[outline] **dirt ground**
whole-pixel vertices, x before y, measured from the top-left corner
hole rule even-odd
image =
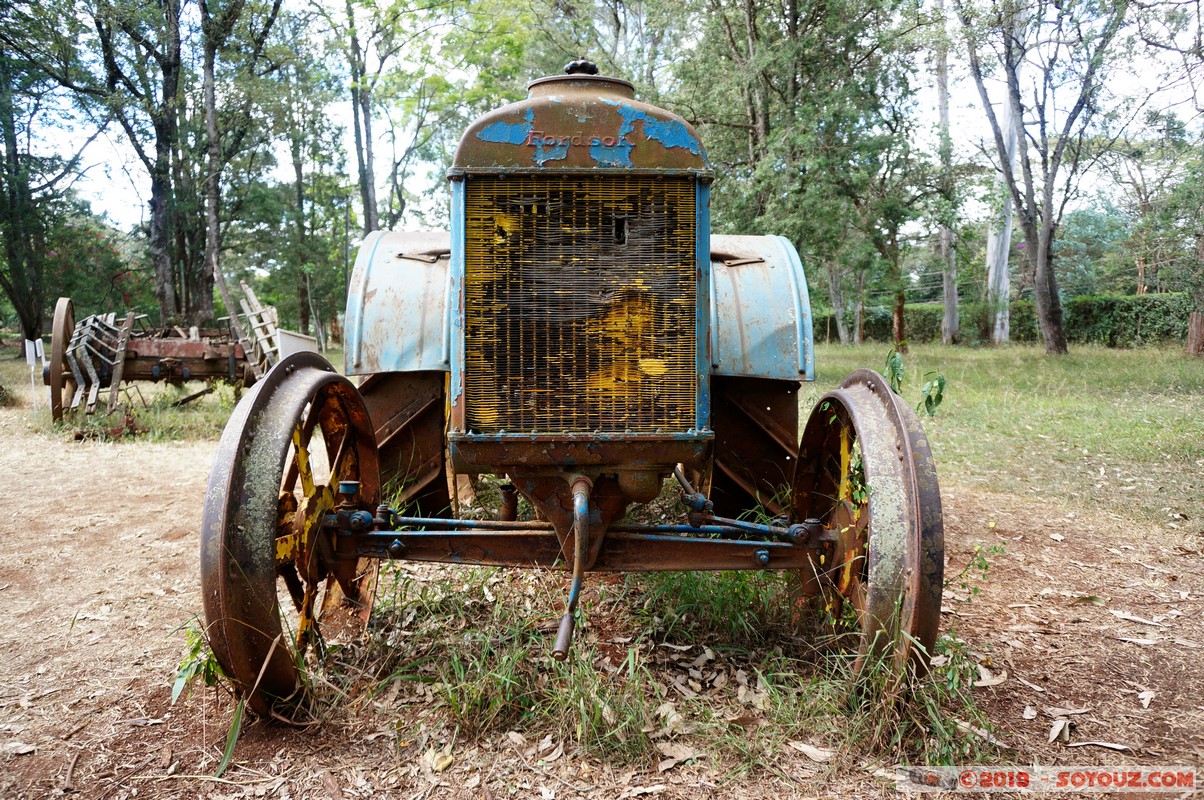
[[[0,527],[0,798],[255,797],[294,798],[709,797],[891,796],[894,785],[869,765],[829,768],[785,751],[778,770],[729,779],[723,767],[703,761],[659,774],[654,763],[642,769],[612,767],[570,752],[550,761],[511,746],[504,736],[456,744],[452,767],[435,773],[418,746],[398,744],[386,720],[404,706],[304,732],[260,723],[246,728],[225,778],[211,778],[228,730],[230,707],[199,691],[172,708],[169,688],[184,645],[180,628],[201,611],[198,587],[198,533],[202,496],[215,443],[81,443],[31,430],[27,409],[0,409],[0,474],[10,475],[10,502]],[[1012,764],[1204,765],[1204,537],[1197,531],[1142,528],[1123,518],[1043,505],[1015,496],[985,493],[944,481],[948,562],[966,564],[975,545],[1002,545],[977,596],[949,587],[942,628],[954,628],[985,667],[984,686],[976,691]],[[1056,717],[1071,722],[1069,742],[1048,741]]]

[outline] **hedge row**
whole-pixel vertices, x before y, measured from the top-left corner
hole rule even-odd
[[[1076,297],[1063,302],[1064,329],[1069,343],[1128,348],[1160,342],[1185,342],[1192,304],[1190,296],[1184,293],[1134,296]],[[905,322],[909,341],[918,343],[940,341],[944,306],[936,302],[905,306]],[[981,302],[960,305],[961,341],[968,344],[989,342],[991,320],[988,307]],[[1040,342],[1040,336],[1032,301],[1013,301],[1010,306],[1010,340],[1014,342]],[[877,307],[865,310],[865,339],[888,343],[891,339],[891,308]],[[830,314],[816,316],[814,332],[817,341],[837,341],[836,323]]]

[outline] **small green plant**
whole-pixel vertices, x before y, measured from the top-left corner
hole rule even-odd
[[[986,547],[975,544],[970,561],[955,575],[945,580],[943,585],[947,588],[953,584],[967,594],[967,601],[980,594],[979,583],[986,580],[990,566],[988,556],[995,556],[1002,555],[1005,551],[1004,544],[997,544]]]
[[[925,414],[930,417],[935,417],[937,409],[943,400],[943,395],[946,384],[946,379],[944,375],[934,371],[930,371],[925,374],[926,381],[921,388],[921,403],[916,407],[919,412],[921,405]]]
[[[184,655],[179,665],[171,694],[171,702],[173,706],[191,683],[199,680],[204,687],[215,687],[223,680],[224,674],[195,618],[185,630],[186,645]]]
[[[916,411],[930,417],[935,417],[937,409],[942,403],[947,381],[943,374],[934,370],[924,373],[925,382],[920,389],[921,398],[916,407]],[[906,345],[906,339],[889,348],[885,363],[885,377],[892,391],[897,395],[901,396],[906,373],[906,369],[900,349]]]
[[[885,376],[892,391],[901,396],[906,370],[900,349],[906,345],[906,339],[891,347],[888,351],[885,363]]]
[[[171,702],[173,706],[189,686],[199,680],[205,688],[223,685],[224,674],[195,617],[185,629],[186,648],[184,656],[178,668],[172,691]],[[230,764],[241,731],[247,701],[243,698],[237,702],[228,731],[222,757],[215,770],[214,777],[221,777]]]

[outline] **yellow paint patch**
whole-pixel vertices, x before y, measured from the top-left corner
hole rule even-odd
[[[668,364],[664,359],[654,358],[644,358],[639,361],[640,370],[650,375],[659,376],[666,374],[669,368]]]

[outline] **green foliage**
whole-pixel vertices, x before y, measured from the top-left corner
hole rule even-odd
[[[884,374],[894,394],[901,394],[903,382],[905,377],[905,367],[902,355],[898,350],[906,345],[906,340],[890,348],[886,357]]]
[[[1108,204],[1101,204],[1095,207],[1079,209],[1066,214],[1060,226],[1053,248],[1055,263],[1058,272],[1060,289],[1069,296],[1091,296],[1106,292],[1133,293],[1136,287],[1131,238],[1133,224],[1129,216]]]
[[[975,545],[972,551],[971,559],[967,563],[956,575],[946,578],[944,582],[945,587],[956,584],[959,589],[966,594],[968,602],[980,593],[979,585],[987,579],[990,567],[989,556],[999,556],[1004,554],[1006,548],[1001,544],[987,546]]]
[[[930,417],[934,417],[938,408],[943,401],[943,396],[947,381],[943,374],[934,370],[924,373],[925,382],[920,390],[921,398],[916,407],[917,412],[921,412]],[[899,350],[906,344],[906,340],[889,349],[886,359],[884,376],[894,393],[901,396],[906,372],[903,358]]]
[[[943,395],[946,384],[946,379],[944,375],[933,370],[925,374],[926,381],[921,388],[921,402],[917,407],[917,411],[922,407],[923,413],[930,417],[935,417],[937,409],[943,401]]]
[[[189,686],[199,680],[204,687],[213,687],[218,685],[224,677],[222,670],[209,646],[206,637],[196,621],[185,629],[185,653],[178,668],[171,695],[171,703],[174,705]]]
[[[1063,307],[1065,332],[1070,343],[1125,348],[1168,342],[1179,342],[1185,338],[1192,301],[1184,292],[1134,296],[1077,297],[1066,300]],[[933,303],[905,306],[905,319],[910,341],[914,343],[938,342],[941,338],[940,329],[944,306]],[[980,344],[990,341],[990,309],[983,303],[965,303],[960,306],[963,342]],[[1040,342],[1034,309],[1031,301],[1013,301],[1010,305],[1010,340],[1017,343]],[[889,341],[891,336],[891,309],[879,307],[868,309],[865,318],[865,338],[870,341]],[[819,316],[816,320],[816,330],[823,330],[826,320]]]
[[[231,762],[236,744],[240,735],[245,713],[246,699],[240,699],[237,703],[231,721],[221,759],[214,773],[214,778],[220,778]]]
[[[647,732],[662,694],[650,677],[639,648],[628,648],[620,664],[606,667],[587,626],[580,629],[566,662],[552,661],[544,622],[547,609],[562,598],[540,597],[534,606],[520,590],[530,573],[509,572],[503,579],[496,570],[469,570],[448,570],[441,581],[432,582],[404,576],[377,601],[376,625],[410,628],[414,633],[389,648],[390,658],[378,667],[388,684],[395,681],[429,683],[457,729],[472,736],[518,728],[552,729],[561,740],[574,742],[587,752],[624,762],[648,757],[651,747]],[[342,683],[355,679],[331,674],[327,678]]]
[[[679,640],[703,642],[719,640],[741,646],[764,644],[768,636],[788,625],[790,604],[788,578],[777,573],[735,571],[737,572],[653,572],[630,581],[638,594],[638,615],[661,637]]]

